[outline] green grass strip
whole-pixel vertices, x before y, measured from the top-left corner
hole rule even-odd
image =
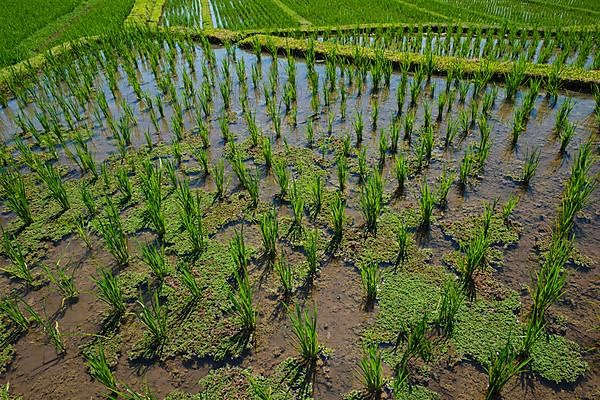
[[[159,23],[166,0],[136,0],[131,12],[125,21],[125,23],[142,23],[157,24]]]
[[[311,25],[311,22],[304,18],[289,7],[281,1],[279,0],[271,0],[289,16],[293,19],[297,21],[301,26]]]

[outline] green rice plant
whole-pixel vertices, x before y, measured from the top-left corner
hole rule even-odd
[[[292,324],[292,330],[298,344],[298,348],[302,362],[307,368],[311,369],[315,366],[321,350],[319,343],[317,331],[317,311],[315,307],[310,315],[306,310],[301,311],[300,306],[296,303],[295,312],[290,315],[290,319]]]
[[[408,112],[404,119],[404,140],[410,141],[412,136],[415,120],[415,114],[414,110],[410,110],[412,111]]]
[[[29,225],[33,220],[28,199],[26,195],[23,177],[18,172],[6,169],[0,173],[0,185],[3,189],[5,198],[4,203],[7,207],[19,217],[25,226]]]
[[[64,307],[65,302],[70,302],[78,298],[79,294],[76,288],[73,274],[67,274],[66,269],[60,266],[60,260],[56,264],[56,273],[52,272],[46,265],[42,264],[42,267],[48,280],[55,285],[59,293],[62,297],[61,308]]]
[[[287,194],[290,180],[290,173],[287,167],[287,161],[283,158],[276,158],[274,161],[274,170],[276,179],[280,189],[279,196],[284,199]]]
[[[490,244],[487,237],[483,234],[480,233],[473,236],[471,241],[461,247],[464,256],[459,259],[458,268],[461,275],[461,281],[465,293],[472,299],[475,297],[474,274],[477,270],[483,270],[485,266],[486,254]]]
[[[486,400],[493,400],[499,395],[502,389],[511,378],[521,373],[530,362],[529,358],[522,360],[517,360],[518,354],[509,339],[499,352],[492,352],[489,363],[483,366],[488,375],[488,384],[485,396]]]
[[[502,211],[503,220],[506,226],[510,225],[510,216],[511,216],[514,209],[518,203],[519,202],[519,198],[513,195],[511,195],[503,206]]]
[[[160,350],[165,343],[166,343],[168,335],[168,326],[167,322],[168,312],[166,305],[161,305],[157,291],[154,291],[152,299],[149,306],[147,306],[140,300],[136,301],[141,308],[141,310],[138,317],[148,330],[152,339],[152,346]]]
[[[398,193],[404,193],[405,184],[407,179],[408,171],[408,164],[404,154],[400,153],[396,155],[396,161],[395,165],[394,174],[398,183]]]
[[[53,325],[50,321],[46,321],[44,329],[50,342],[54,347],[57,354],[62,356],[66,351],[62,334],[60,331],[58,321],[55,321]]]
[[[170,270],[166,259],[164,247],[159,245],[146,244],[142,249],[142,259],[145,264],[148,265],[161,284],[164,280],[169,274]]]
[[[439,179],[439,184],[436,195],[436,201],[437,205],[442,207],[447,205],[447,196],[449,191],[454,181],[456,175],[452,172],[448,172],[448,170],[444,169]]]
[[[187,288],[191,295],[194,301],[201,299],[204,294],[204,290],[198,283],[192,272],[191,267],[187,264],[181,264],[178,269],[181,283]]]
[[[117,261],[120,266],[128,265],[129,259],[129,255],[127,242],[120,218],[119,213],[111,199],[107,195],[106,199],[105,216],[97,219],[97,229],[102,236],[109,251]]]
[[[278,228],[277,213],[274,207],[270,209],[259,218],[259,226],[262,238],[264,253],[272,262],[275,258],[276,254],[276,245],[278,238]]]
[[[334,236],[338,241],[341,239],[343,232],[343,228],[345,217],[345,204],[341,194],[338,190],[335,195],[332,203],[331,204],[331,211],[332,221],[334,232]]]
[[[431,220],[432,212],[435,205],[436,199],[433,193],[430,189],[426,181],[421,184],[420,192],[419,205],[421,214],[421,218],[422,226],[429,227]]]
[[[537,320],[533,318],[529,318],[526,324],[521,340],[519,356],[522,359],[530,357],[534,346],[543,335],[545,328],[545,321]]]
[[[368,230],[375,232],[377,227],[377,220],[383,207],[383,185],[381,176],[377,170],[373,170],[366,180],[361,192],[360,204],[363,215],[366,221],[366,226]]]
[[[235,269],[234,273],[239,274],[246,270],[249,265],[250,261],[250,255],[245,245],[243,233],[236,230],[229,244],[229,252],[234,264]]]
[[[258,169],[256,169],[254,174],[250,173],[247,175],[246,188],[247,189],[251,199],[251,205],[253,208],[257,207],[259,200],[259,188],[260,178]]]
[[[379,166],[381,170],[385,164],[385,162],[386,154],[388,150],[388,143],[385,131],[382,131],[379,136]]]
[[[420,320],[411,326],[402,322],[395,341],[394,352],[397,352],[403,342],[406,343],[403,354],[394,367],[394,389],[397,390],[403,386],[407,382],[409,373],[408,367],[411,361],[416,358],[420,358],[424,361],[428,361],[431,357],[432,351],[432,347],[431,343],[427,337],[428,323],[427,314],[424,314]]]
[[[372,129],[375,131],[377,128],[377,124],[379,113],[379,103],[375,97],[373,101],[371,101],[372,106],[371,115],[372,125]]]
[[[30,324],[29,320],[27,318],[20,309],[17,300],[9,297],[3,297],[0,301],[0,311],[16,326],[19,331],[23,332],[27,330]]]
[[[574,104],[571,98],[567,98],[562,104],[556,113],[556,117],[555,128],[556,133],[560,135],[564,128],[568,125],[569,121],[568,119],[574,107]]]
[[[238,273],[234,274],[237,286],[237,291],[230,290],[229,297],[232,304],[232,310],[238,319],[243,332],[249,334],[255,331],[258,313],[253,304],[253,291],[246,271],[245,269]]]
[[[561,131],[560,130],[559,136],[561,143],[560,152],[565,154],[567,147],[571,141],[571,140],[575,135],[575,131],[576,127],[575,124],[567,123]]]
[[[541,150],[537,149],[531,152],[527,151],[526,160],[521,173],[521,182],[524,186],[528,186],[536,171],[539,164],[540,152]]]
[[[404,223],[401,223],[398,228],[396,232],[396,238],[398,245],[398,253],[396,261],[396,266],[400,264],[403,261],[407,259],[408,255],[408,249],[410,242],[410,236],[406,226]]]
[[[49,164],[39,161],[36,167],[36,171],[41,180],[45,183],[50,191],[53,198],[61,204],[63,211],[68,210],[70,207],[69,199],[60,174],[57,168]]]
[[[209,162],[208,152],[206,148],[204,147],[200,147],[198,148],[193,150],[194,158],[195,156],[196,160],[201,168],[204,175],[209,175],[210,173]]]
[[[362,111],[357,111],[354,115],[353,128],[354,128],[357,139],[357,144],[359,144],[362,142],[364,129],[364,123]]]
[[[512,128],[512,139],[511,143],[513,147],[516,145],[521,134],[525,131],[526,127],[526,116],[525,112],[523,108],[515,108],[515,111],[513,119]]]
[[[117,319],[125,313],[125,302],[124,297],[118,277],[113,274],[110,270],[99,270],[100,278],[95,278],[95,283],[98,289],[99,298],[111,307],[110,315]]]
[[[303,247],[307,262],[308,266],[308,274],[312,277],[316,273],[319,266],[318,249],[318,242],[320,238],[320,233],[316,227],[314,230],[306,232],[306,236],[304,240]]]
[[[108,363],[103,345],[99,344],[95,353],[90,352],[85,355],[90,374],[94,380],[105,386],[110,392],[116,396],[117,392],[117,383]]]
[[[267,170],[270,170],[272,165],[273,159],[273,153],[270,139],[264,136],[262,146],[262,151],[263,157],[265,161],[265,166]]]
[[[339,188],[340,192],[343,192],[345,188],[348,175],[348,166],[346,157],[342,153],[338,153],[336,157],[336,161],[337,173]]]
[[[362,287],[365,294],[367,304],[372,304],[376,300],[377,296],[377,290],[381,276],[378,264],[374,260],[370,259],[363,265],[359,266]]]
[[[312,146],[314,143],[314,139],[315,135],[314,132],[313,121],[312,119],[308,119],[307,124],[307,141],[309,146]]]
[[[523,82],[525,78],[526,60],[522,55],[517,61],[513,63],[511,70],[507,73],[505,75],[506,95],[507,99],[512,99],[516,93],[519,87]]]
[[[434,137],[433,126],[429,125],[422,133],[421,138],[421,144],[426,161],[430,162],[434,145]]]
[[[282,289],[283,295],[286,299],[292,294],[293,290],[294,279],[293,272],[290,265],[285,258],[283,251],[282,250],[279,260],[275,264],[274,268],[276,272],[280,282]]]
[[[435,321],[436,324],[446,336],[451,336],[456,319],[457,314],[463,303],[463,294],[460,287],[456,283],[454,279],[448,279],[444,286],[440,300],[437,307],[437,315]]]
[[[34,279],[24,255],[23,250],[19,242],[15,239],[11,239],[7,232],[2,229],[1,231],[2,235],[2,249],[4,253],[8,258],[12,265],[12,269],[0,268],[0,270],[10,276],[23,281],[28,285],[33,284]]]
[[[128,171],[124,168],[118,168],[115,175],[117,188],[122,194],[124,203],[128,202],[132,196],[133,188],[130,180],[128,175]]]
[[[365,348],[363,357],[360,361],[359,366],[361,373],[365,392],[370,399],[380,399],[386,382],[383,376],[382,361],[382,355],[376,344],[370,344]]]
[[[316,218],[321,209],[322,204],[323,188],[323,182],[321,176],[317,174],[314,179],[310,183],[310,192],[312,199],[312,206],[313,218]]]
[[[304,199],[300,193],[299,193],[297,185],[295,179],[292,182],[292,190],[290,198],[294,219],[294,226],[297,228],[301,228],[302,224],[302,220],[304,213]]]
[[[474,157],[473,150],[470,145],[465,152],[460,164],[459,171],[459,181],[463,189],[465,189],[468,183],[468,180],[472,173],[474,168]]]
[[[390,150],[393,154],[397,154],[398,150],[398,145],[400,134],[400,130],[398,122],[393,122],[390,126]]]
[[[159,241],[163,241],[166,231],[166,222],[162,204],[163,199],[161,187],[162,181],[162,162],[156,168],[150,161],[146,161],[144,165],[144,172],[141,181],[141,188],[146,200],[144,214],[146,221],[154,230],[158,237]]]
[[[219,199],[223,198],[224,193],[225,189],[224,162],[221,158],[214,165],[212,170],[212,174],[216,188],[215,198]]]

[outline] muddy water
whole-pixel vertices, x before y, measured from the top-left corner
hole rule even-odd
[[[455,187],[450,191],[448,208],[435,216],[441,221],[481,214],[481,202],[499,196],[502,203],[512,192],[521,197],[513,218],[520,230],[520,239],[517,245],[505,251],[505,266],[494,274],[496,279],[521,293],[525,309],[529,301],[525,287],[538,263],[534,247],[548,235],[577,146],[598,128],[592,117],[593,99],[574,93],[562,93],[555,108],[541,94],[527,128],[515,150],[509,147],[513,104],[505,100],[501,87],[490,120],[494,127],[491,135],[492,147],[482,175],[462,194]],[[17,341],[15,361],[0,378],[1,383],[10,381],[12,389],[26,398],[71,399],[99,398],[102,388],[90,379],[78,348],[98,332],[104,306],[96,297],[92,277],[98,268],[112,264],[111,258],[99,243],[89,250],[76,238],[69,238],[51,245],[46,262],[50,265],[58,259],[75,270],[76,285],[81,292],[79,300],[56,316],[65,338],[67,355],[59,360],[40,332],[33,331]],[[360,332],[375,319],[377,310],[363,310],[359,275],[355,269],[336,257],[324,264],[312,288],[301,301],[318,308],[320,339],[334,353],[320,367],[316,378],[315,397],[319,399],[338,399],[349,390],[360,387],[356,364],[361,357]],[[242,358],[217,364],[207,360],[184,361],[178,358],[148,365],[129,363],[126,354],[119,355],[116,377],[140,389],[147,383],[160,397],[176,389],[194,393],[197,381],[213,368],[228,365],[251,367],[257,372],[269,374],[277,364],[296,353],[287,315],[274,291],[274,275],[266,273],[266,281],[257,286],[256,298],[260,312],[255,346]],[[591,259],[590,269],[569,267],[567,293],[562,301],[551,309],[551,314],[563,316],[567,321],[564,335],[588,350],[598,346],[598,311],[600,307],[600,271],[598,263],[600,252],[600,193],[595,191],[574,233],[579,251]],[[365,125],[364,142],[370,162],[375,165],[378,155],[378,139],[381,129],[387,130],[396,112],[395,94],[400,78],[394,74],[389,89],[382,89],[377,95],[380,103],[378,128],[373,130],[370,123],[371,97],[366,89],[360,97],[354,89],[348,97],[346,121],[340,119],[339,100],[333,100],[328,111],[321,106],[316,114],[311,108],[305,65],[298,59],[298,127],[283,123],[283,135],[291,146],[306,146],[306,121],[313,117],[316,140],[326,135],[327,119],[330,109],[336,116],[332,133],[340,138],[346,131],[355,139],[352,123],[355,110],[363,110]],[[533,378],[523,382],[512,382],[505,392],[506,398],[543,399],[591,398],[600,390],[599,361],[597,350],[583,352],[591,371],[573,386],[557,387]],[[481,368],[465,362],[455,365],[435,365],[426,384],[445,398],[468,399],[481,397],[487,379]],[[457,118],[461,106],[456,103],[437,129],[433,162],[427,170],[427,179],[431,184],[440,175],[443,166],[450,163],[456,168],[468,144],[478,140],[477,127],[446,153],[441,147],[447,120]],[[133,108],[138,125],[132,128],[135,147],[142,145],[145,130],[154,131],[149,115],[121,75],[121,96],[115,102],[101,75],[97,83],[107,96],[111,110],[118,117],[120,99],[127,99]],[[257,62],[254,56],[238,50],[235,56],[245,60],[249,86],[249,101],[264,134],[274,130],[265,109],[262,90],[273,62],[268,56],[263,56],[260,91],[252,90],[251,66]],[[558,155],[559,144],[552,133],[556,110],[569,96],[577,102],[570,119],[578,123],[577,134],[564,157]],[[506,176],[519,171],[518,164],[533,147],[541,149],[540,166],[529,189],[525,189]],[[51,317],[60,309],[60,298],[47,286],[25,294],[25,299]],[[212,161],[221,159],[224,148],[218,122],[222,101],[215,87],[209,156]],[[98,161],[117,151],[110,130],[104,125],[94,126],[91,143]],[[435,226],[419,245],[434,248],[434,262],[439,263],[444,253],[457,247]],[[357,177],[351,175],[347,215],[351,226],[360,226],[363,222],[359,211]],[[18,112],[17,102],[11,101],[8,109],[0,109],[0,129],[9,138],[16,130],[13,118]],[[412,177],[406,195],[391,201],[391,208],[415,207],[420,177]],[[235,94],[232,98],[231,130],[242,140],[248,131]],[[166,105],[166,117],[160,121],[161,131],[153,136],[155,141],[171,142],[170,125],[173,107]],[[160,94],[151,72],[142,66],[139,78],[144,90],[155,96]],[[430,103],[433,118],[437,117],[437,97],[446,84],[444,78],[433,78],[427,87],[437,86],[433,98],[422,98]],[[278,190],[271,176],[261,182],[261,200],[270,201]],[[384,167],[386,193],[392,193],[396,188],[389,160]],[[285,59],[278,59],[280,89],[286,81]],[[195,87],[200,88],[203,59],[196,59]],[[186,130],[194,130],[194,115],[187,111],[184,118]],[[336,170],[330,170],[326,185],[329,189],[337,186]],[[423,124],[423,106],[417,106],[415,130]],[[209,189],[213,186],[211,181],[198,178],[191,184]],[[1,277],[2,294],[18,287]],[[261,246],[256,227],[248,240],[253,247]],[[298,251],[289,251],[290,262],[301,262],[303,257]],[[257,265],[250,273],[254,281],[265,272]],[[215,49],[219,65],[226,55],[223,49]],[[320,86],[324,84],[325,68],[319,63]],[[279,208],[280,215],[290,215],[289,204]],[[233,64],[231,69],[236,95],[238,86]],[[229,228],[218,234],[226,241],[231,232]],[[32,115],[36,107],[30,104],[24,111]],[[330,161],[335,155],[328,149],[325,156]],[[274,147],[280,151],[284,145],[280,140]],[[178,88],[182,93],[183,81],[178,78]],[[472,100],[470,95],[465,105],[467,111]],[[178,67],[179,77],[184,66],[180,61]],[[597,147],[599,138],[596,134],[593,139]],[[234,178],[229,191],[237,186]]]

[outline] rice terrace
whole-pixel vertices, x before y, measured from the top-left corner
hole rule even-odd
[[[284,399],[600,399],[600,50],[600,0],[590,0],[112,0],[6,0],[0,18],[0,399],[167,399],[171,400]]]

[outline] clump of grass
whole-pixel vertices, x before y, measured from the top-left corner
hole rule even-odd
[[[42,264],[42,267],[48,280],[53,283],[56,287],[61,296],[63,297],[61,307],[64,307],[65,302],[69,302],[74,300],[79,297],[79,293],[76,288],[73,274],[68,275],[64,268],[60,266],[60,261],[56,263],[56,273],[52,272],[48,267]]]
[[[241,272],[246,270],[250,262],[250,256],[245,244],[243,233],[243,231],[241,232],[235,231],[232,239],[229,244],[229,252],[234,263],[235,270],[233,272],[239,275]]]
[[[170,271],[165,254],[164,246],[159,245],[146,244],[142,249],[142,259],[146,265],[148,265],[158,280],[161,285],[166,277],[168,276]]]
[[[423,226],[427,227],[430,225],[431,219],[432,214],[435,203],[435,197],[429,188],[427,182],[423,182],[421,185],[419,203],[421,215],[421,221]]]
[[[511,378],[521,373],[529,363],[530,359],[527,359],[519,361],[517,359],[518,354],[509,340],[499,352],[495,352],[491,354],[489,365],[483,366],[488,375],[488,385],[486,391],[486,400],[491,400],[497,398],[502,389]]]
[[[295,312],[290,317],[292,324],[293,333],[298,343],[298,348],[302,362],[308,367],[310,368],[314,367],[318,358],[321,349],[319,343],[317,331],[317,312],[315,307],[310,315],[307,311],[301,311],[300,306],[296,304]]]
[[[57,354],[62,356],[66,351],[61,331],[60,332],[58,321],[55,321],[53,325],[50,321],[46,321],[44,329],[50,342],[54,347]]]
[[[97,212],[96,202],[93,196],[85,185],[81,189],[81,198],[87,211],[90,216],[95,216]]]
[[[576,127],[575,124],[567,123],[561,131],[560,130],[559,136],[561,143],[560,151],[561,153],[565,153],[568,146],[572,139],[575,135],[575,131]]]
[[[162,206],[162,192],[161,188],[162,178],[162,164],[160,164],[155,168],[150,161],[144,162],[144,173],[141,182],[141,188],[146,200],[145,209],[145,220],[151,225],[158,237],[159,241],[162,241],[166,232],[166,222],[164,212]]]
[[[179,204],[180,202],[179,216],[181,223],[188,235],[192,244],[193,254],[198,255],[205,251],[207,244],[207,235],[204,227],[201,202],[197,192],[195,199],[189,190],[189,184],[185,181],[186,183],[182,184],[185,189],[179,189],[179,192],[185,193],[180,199]]]
[[[367,304],[371,304],[376,300],[377,296],[377,290],[380,279],[380,272],[378,264],[373,260],[371,259],[364,264],[359,267],[360,271],[361,281]]]
[[[2,238],[3,252],[9,259],[12,265],[12,269],[0,268],[1,271],[17,279],[24,281],[27,285],[31,285],[33,283],[34,279],[24,255],[23,250],[19,242],[10,238],[9,234],[1,230]]]
[[[300,193],[299,194],[298,189],[295,179],[292,183],[292,189],[290,201],[291,201],[292,208],[294,219],[293,225],[296,229],[300,229],[302,226],[302,220],[304,213],[304,200]]]
[[[364,390],[368,397],[376,400],[381,398],[385,384],[385,380],[383,376],[382,363],[382,355],[376,344],[369,344],[364,351],[364,355],[359,364],[360,369],[364,385]]]
[[[360,201],[361,210],[366,221],[366,225],[367,229],[374,232],[377,227],[377,220],[381,212],[383,205],[383,187],[382,178],[378,171],[374,169],[368,177],[362,189]]]
[[[0,300],[0,311],[16,326],[19,331],[23,332],[27,330],[30,324],[30,323],[26,316],[24,315],[19,306],[17,300],[9,297],[5,297]]]
[[[28,199],[26,195],[23,177],[17,172],[6,169],[0,175],[0,185],[4,192],[6,206],[17,215],[26,226],[30,224],[33,220]]]
[[[277,158],[274,162],[274,170],[276,179],[280,188],[279,196],[283,199],[287,195],[289,186],[290,178],[290,173],[286,163],[285,159],[281,158]]]
[[[117,383],[111,370],[102,344],[100,344],[95,353],[90,353],[85,356],[89,369],[91,375],[93,379],[105,386],[112,394],[117,395]]]
[[[117,319],[125,313],[125,304],[124,297],[119,280],[110,270],[100,270],[100,278],[95,279],[95,283],[99,291],[99,298],[111,307],[110,315]]]
[[[272,165],[273,159],[273,153],[270,139],[268,137],[264,137],[263,139],[262,150],[263,157],[265,161],[265,166],[267,170],[270,170]]]
[[[278,227],[277,214],[275,208],[271,208],[268,212],[264,213],[259,219],[259,225],[263,243],[264,253],[271,261],[275,259],[276,253],[276,245],[278,237]]]
[[[426,313],[419,321],[412,326],[410,326],[402,322],[398,333],[394,347],[396,353],[403,343],[406,343],[404,352],[399,360],[394,367],[394,389],[397,391],[405,386],[408,380],[409,372],[408,368],[411,361],[417,357],[425,361],[430,359],[432,352],[432,347],[431,343],[427,337],[427,331],[428,325]]]
[[[237,291],[231,290],[229,296],[232,306],[233,313],[237,316],[243,332],[250,334],[255,330],[258,313],[253,304],[253,291],[246,271],[245,269],[237,273],[237,271],[234,275],[237,287]]]
[[[331,211],[332,221],[334,232],[334,237],[338,240],[340,240],[343,234],[343,228],[345,217],[345,204],[341,194],[338,190],[335,195],[333,201],[331,205]]]
[[[403,261],[407,259],[408,253],[408,247],[410,243],[410,236],[407,229],[406,225],[401,222],[396,233],[396,237],[398,245],[398,253],[396,263],[397,266]]]
[[[519,201],[519,198],[513,195],[511,195],[503,206],[502,208],[502,212],[503,220],[506,226],[510,226],[510,217]]]
[[[119,213],[116,208],[110,197],[106,197],[105,217],[97,219],[97,228],[103,237],[106,245],[109,251],[117,261],[120,266],[128,265],[129,259],[129,253],[125,235],[120,218]]]
[[[456,316],[463,302],[463,294],[460,288],[453,279],[448,279],[444,287],[440,301],[437,308],[437,314],[435,322],[445,335],[450,336],[452,333],[456,318]]]
[[[322,203],[323,187],[323,183],[322,179],[320,175],[315,175],[315,178],[311,181],[310,186],[310,192],[312,199],[312,212],[313,218],[316,218],[321,209]]]
[[[408,164],[404,155],[400,153],[396,155],[396,162],[394,172],[394,174],[398,183],[398,193],[404,193],[405,184],[407,179],[408,171]]]
[[[527,153],[525,163],[521,175],[521,181],[524,186],[529,186],[531,180],[535,174],[539,164],[540,154],[540,149],[535,150]]]
[[[482,270],[485,266],[485,256],[490,243],[487,237],[481,232],[478,234],[474,235],[470,242],[462,247],[464,257],[460,259],[458,267],[461,274],[461,279],[465,293],[472,299],[475,297],[474,274],[476,270]]]
[[[145,325],[149,332],[152,339],[152,345],[159,349],[166,343],[168,332],[167,318],[168,312],[166,305],[161,305],[160,302],[157,291],[154,291],[150,306],[146,306],[140,299],[137,304],[141,307],[141,311],[138,315],[141,322]]]
[[[311,231],[307,231],[303,246],[308,265],[309,276],[313,276],[316,273],[319,265],[318,252],[318,243],[320,236],[320,231],[316,228]]]
[[[283,252],[282,251],[278,261],[275,264],[274,268],[276,272],[280,282],[282,289],[283,295],[286,299],[292,294],[293,290],[294,279],[293,272],[290,265],[287,261]]]
[[[346,157],[341,153],[336,156],[336,162],[338,182],[340,191],[343,192],[345,188],[348,174],[348,166]]]
[[[447,196],[450,189],[454,181],[455,177],[454,173],[450,172],[446,169],[444,169],[439,179],[439,184],[436,195],[436,202],[438,206],[443,207],[447,205]]]
[[[70,204],[67,193],[62,181],[62,178],[57,168],[49,164],[42,162],[37,163],[36,170],[40,178],[47,186],[53,198],[60,203],[63,211],[70,209]]]
[[[129,201],[132,196],[133,188],[130,180],[128,175],[128,171],[124,168],[118,168],[115,175],[117,188],[122,194],[123,196],[122,202],[125,203]]]

